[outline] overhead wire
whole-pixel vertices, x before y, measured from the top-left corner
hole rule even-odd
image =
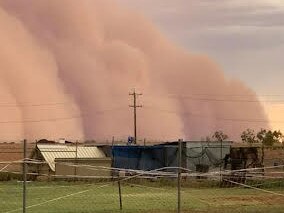
[[[229,98],[231,99],[226,98],[214,97],[197,97],[193,95],[194,96],[178,95],[168,95],[167,98],[183,99],[183,100],[187,99],[188,100],[206,102],[224,102],[241,103],[261,103],[259,102],[266,103],[271,103],[284,104],[284,99],[274,100],[261,100],[256,98],[254,99],[235,99]],[[240,96],[235,96],[238,97]]]
[[[165,98],[176,98],[189,99],[194,101],[217,102],[230,102],[249,103],[253,103],[260,102],[260,100],[238,99],[211,98],[195,97],[196,96],[213,96],[213,94],[197,94],[189,96],[183,95],[171,94],[167,94]],[[237,122],[261,123],[284,123],[284,121],[274,121],[261,119],[233,118],[214,117],[211,115],[198,114],[189,112],[177,112],[168,110],[160,109],[155,109],[167,113],[182,114],[184,115],[189,114],[192,116],[208,118],[217,120]],[[80,115],[76,115],[65,117],[52,118],[40,119],[35,119],[15,121],[0,121],[0,124],[8,124],[15,123],[13,124],[24,123],[29,123],[50,122],[62,120],[66,120],[79,119],[87,115],[82,114],[78,114]],[[12,105],[4,105],[0,103],[0,107],[28,107],[51,106],[67,105],[70,102],[59,102],[57,103],[41,103],[37,104],[27,103],[23,103]],[[97,111],[93,111],[92,114],[96,114],[101,115],[108,112],[112,111],[121,110],[122,106],[117,108],[109,109]],[[230,95],[228,94],[220,95],[217,96],[243,97],[249,97],[254,95]],[[266,102],[279,103],[283,103],[284,105],[284,100],[271,100]],[[279,97],[284,95],[264,95],[270,97]],[[144,107],[147,108],[154,108],[152,107]],[[216,96],[218,95],[214,94]]]
[[[30,123],[35,123],[46,122],[50,122],[66,120],[79,119],[84,117],[89,116],[89,114],[83,113],[81,114],[71,116],[63,117],[52,118],[40,119],[31,119],[15,121],[0,121],[0,124],[13,124]],[[92,114],[96,114],[100,115],[104,114],[108,112],[120,110],[125,108],[126,110],[126,107],[116,107],[116,108],[101,110],[96,111],[92,111]]]
[[[31,107],[48,106],[53,106],[64,105],[71,104],[71,102],[62,102],[46,103],[31,103],[25,102],[27,103],[0,103],[0,107],[2,108],[5,107],[9,108],[16,107]]]
[[[77,116],[63,117],[55,118],[45,119],[41,119],[29,120],[13,121],[0,121],[0,124],[9,124],[14,123],[12,124],[23,123],[31,123],[48,122],[63,120],[67,120],[76,119],[82,118],[82,115],[75,115]]]
[[[237,95],[231,94],[233,95],[227,94],[193,94],[189,95],[171,94],[158,94],[155,97],[171,99],[178,99],[198,101],[207,102],[221,102],[250,103],[260,103],[258,102],[267,103],[273,103],[284,104],[284,99],[264,100],[260,98],[262,97],[284,97],[284,95],[268,95],[264,96],[250,95]],[[245,99],[242,97],[251,97],[254,99]],[[154,97],[153,95],[149,94],[147,94],[147,96]],[[231,97],[229,98],[226,97]]]
[[[150,106],[144,106],[145,109],[148,109],[157,110],[161,112],[173,114],[182,115],[189,115],[197,117],[214,119],[217,120],[226,121],[239,122],[256,123],[284,123],[284,119],[283,121],[281,120],[278,121],[274,120],[256,119],[238,118],[232,118],[216,117],[212,115],[198,114],[193,113],[189,112],[181,112],[169,110],[158,108]]]
[[[174,98],[189,99],[199,101],[204,101],[225,102],[259,102],[259,101],[263,102],[267,102],[284,103],[284,99],[272,100],[268,100],[248,99],[235,99],[219,98],[222,97],[259,97],[257,98],[266,97],[284,97],[284,93],[283,95],[279,94],[256,95],[250,94],[252,95],[238,94],[201,94],[203,93],[198,94],[184,95],[170,93],[168,94],[157,94],[158,97]],[[24,102],[20,103],[0,103],[0,107],[28,107],[49,106],[54,106],[61,105],[72,104],[72,102],[64,102],[44,103],[35,103]],[[153,96],[153,94],[147,94],[147,96]]]

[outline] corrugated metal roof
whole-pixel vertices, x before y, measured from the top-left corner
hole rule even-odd
[[[58,158],[76,158],[76,146],[65,145],[59,144],[61,145],[49,144],[38,144],[37,147],[41,153],[45,160],[49,165],[52,171],[55,171],[55,159]],[[96,147],[88,147],[78,146],[77,149],[77,158],[102,158],[106,157],[104,153],[101,150]]]

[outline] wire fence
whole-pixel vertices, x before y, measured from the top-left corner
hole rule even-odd
[[[42,213],[80,213],[139,212],[143,213],[204,212],[284,212],[284,164],[271,165],[251,166],[247,158],[241,160],[246,162],[247,167],[225,167],[225,159],[213,161],[214,157],[208,151],[201,148],[201,154],[190,155],[186,152],[181,151],[175,154],[180,163],[176,166],[170,166],[149,170],[119,168],[86,164],[82,162],[64,162],[60,161],[56,162],[57,168],[66,172],[44,172],[34,169],[49,166],[47,161],[26,158],[14,161],[1,161],[0,166],[0,212],[7,213],[17,212]],[[190,166],[184,167],[182,163],[183,158],[191,162],[196,161],[196,169]],[[215,166],[210,169],[199,168],[202,163],[212,161]],[[27,169],[22,169],[25,164]],[[232,158],[230,162],[236,162]],[[206,158],[211,157],[211,161]]]

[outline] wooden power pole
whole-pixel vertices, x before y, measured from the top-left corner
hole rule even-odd
[[[130,96],[133,96],[133,105],[131,105],[129,106],[133,108],[134,118],[134,144],[138,143],[137,142],[137,113],[136,111],[138,107],[142,107],[142,105],[137,105],[137,97],[142,95],[142,93],[136,93],[135,88],[133,92],[134,93],[129,93]]]

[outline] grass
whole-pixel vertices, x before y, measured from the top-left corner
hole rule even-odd
[[[27,211],[29,213],[108,213],[112,212],[116,213],[121,212],[130,213],[134,212],[161,213],[171,213],[176,212],[177,202],[177,197],[176,188],[172,186],[162,186],[156,187],[151,184],[138,185],[134,184],[128,185],[122,184],[122,192],[123,210],[119,211],[118,185],[113,183],[98,183],[94,184],[86,183],[64,182],[32,182],[28,184],[27,205],[30,206]],[[182,187],[182,212],[186,213],[193,212],[228,212],[232,213],[237,212],[264,212],[270,212],[275,213],[284,212],[284,197],[252,189],[234,188],[219,188],[215,187],[198,189],[196,188]],[[22,184],[19,182],[0,182],[0,212],[7,212],[18,209],[16,212],[22,212],[21,208],[22,204]],[[268,189],[274,192],[284,194],[283,187]],[[43,204],[39,206],[33,206],[41,203]]]

